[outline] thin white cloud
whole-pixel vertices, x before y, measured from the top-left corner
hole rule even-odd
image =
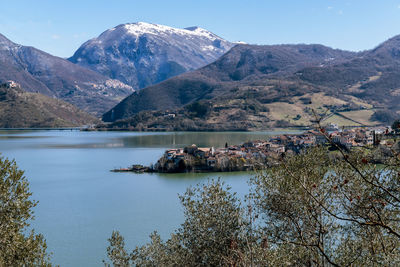
[[[53,34],[51,37],[52,39],[57,40],[61,38],[61,36],[56,34]]]
[[[82,38],[87,36],[87,33],[76,33],[78,34],[74,34],[71,36],[75,39],[77,39]]]
[[[334,8],[332,6],[328,6],[327,8],[328,10],[332,10]]]
[[[343,10],[339,10],[338,13],[338,15],[343,15]]]

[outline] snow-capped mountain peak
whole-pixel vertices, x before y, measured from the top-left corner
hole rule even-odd
[[[233,44],[206,30],[199,27],[191,27],[183,29],[157,24],[142,22],[136,22],[119,25],[104,32],[98,37],[90,40],[83,44],[69,60],[73,62],[101,73],[111,78],[120,80],[138,89],[154,84],[181,73],[199,68],[212,62],[230,49]]]
[[[185,35],[190,36],[194,35],[208,38],[216,40],[217,36],[208,31],[198,27],[191,27],[183,29],[175,28],[163,25],[143,22],[138,22],[136,23],[131,23],[123,25],[129,34],[135,35],[152,34],[158,35],[165,34],[170,35],[175,34],[185,36]]]
[[[122,24],[107,30],[100,35],[99,37],[89,40],[88,43],[95,43],[99,44],[118,41],[116,39],[124,37],[124,35],[129,35],[137,38],[141,36],[162,36],[171,38],[176,37],[194,38],[198,38],[207,39],[211,41],[218,40],[224,40],[211,32],[199,27],[195,26],[182,29],[163,25],[143,22],[138,22],[136,23],[132,23]]]

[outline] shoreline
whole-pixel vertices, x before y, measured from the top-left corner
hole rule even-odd
[[[154,164],[147,166],[136,164],[128,168],[123,168],[110,170],[114,172],[157,173],[209,173],[243,171],[255,171],[271,167],[278,164],[287,155],[295,155],[308,148],[319,146],[325,147],[333,152],[338,146],[347,151],[357,148],[364,147],[381,147],[390,148],[395,144],[396,139],[392,140],[397,134],[389,132],[388,128],[358,128],[354,129],[330,132],[328,135],[325,130],[317,131],[313,130],[296,134],[283,134],[271,137],[267,140],[258,140],[248,141],[239,145],[229,145],[226,143],[224,148],[204,147],[199,147],[195,144],[181,148],[167,149],[161,158]]]
[[[258,129],[215,129],[193,130],[179,130],[175,131],[170,129],[154,128],[152,128],[144,130],[138,130],[126,128],[86,128],[82,129],[82,131],[100,131],[98,132],[106,131],[110,131],[133,132],[278,132],[289,131],[287,132],[294,131],[305,131],[313,129],[312,127],[306,127],[300,126],[302,127],[294,127],[280,128]]]

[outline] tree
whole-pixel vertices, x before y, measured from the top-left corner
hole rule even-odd
[[[380,168],[372,163],[376,153],[361,150],[348,153],[341,150],[342,154],[335,157],[327,153],[326,148],[316,148],[302,153],[301,155],[288,157],[278,166],[269,170],[253,180],[254,190],[253,194],[257,208],[263,218],[263,225],[259,232],[265,236],[274,249],[291,247],[291,263],[297,266],[378,266],[391,266],[400,264],[400,183],[399,179],[400,167],[397,154],[386,158]]]
[[[296,157],[289,157],[280,166],[271,169],[253,180],[255,191],[253,195],[257,207],[263,217],[263,226],[260,230],[266,237],[269,243],[274,245],[277,249],[290,248],[292,257],[290,261],[294,264],[301,266],[311,265],[315,264],[319,267],[325,260],[320,255],[326,254],[327,247],[331,246],[333,239],[337,237],[334,232],[328,232],[328,229],[336,228],[335,222],[328,217],[318,205],[322,200],[324,205],[328,205],[330,199],[319,193],[318,189],[323,182],[324,174],[328,172],[329,167],[327,154],[321,152],[317,154],[313,153],[313,156],[306,154]]]
[[[379,110],[375,111],[371,117],[371,120],[373,120],[385,123],[388,125],[396,119],[397,115],[394,111],[387,109],[383,109],[385,110]]]
[[[211,108],[211,104],[207,102],[201,101],[196,101],[192,103],[185,106],[186,110],[190,112],[192,116],[196,117],[203,118],[210,112]]]
[[[218,181],[201,187],[191,188],[180,198],[184,207],[185,221],[169,240],[163,242],[157,233],[152,234],[150,243],[135,249],[129,257],[130,264],[137,266],[380,266],[400,266],[400,154],[394,151],[379,156],[380,150],[360,149],[345,151],[339,147],[331,153],[326,147],[308,148],[297,155],[290,155],[283,158],[279,164],[264,171],[252,179],[247,209],[243,208],[241,201]],[[118,251],[112,255],[126,255],[123,248],[122,253]],[[115,249],[122,242],[115,242]]]
[[[25,234],[29,225],[29,221],[33,219],[33,209],[38,203],[30,199],[32,194],[29,190],[29,183],[23,175],[23,171],[19,170],[15,162],[0,157],[0,266],[52,266],[49,262],[49,256],[46,251],[46,242],[41,234],[36,234],[32,229],[29,234]]]
[[[110,245],[107,248],[107,255],[110,260],[115,267],[124,267],[129,266],[130,262],[130,258],[128,253],[126,252],[124,239],[120,234],[118,231],[113,231],[111,236],[108,240]],[[103,259],[103,263],[107,266],[110,266],[110,264],[106,263]]]
[[[238,199],[234,194],[229,192],[229,187],[225,187],[223,183],[219,181],[211,181],[206,185],[189,188],[184,195],[179,197],[184,208],[185,221],[167,241],[163,242],[155,231],[151,236],[151,242],[141,247],[136,247],[128,257],[119,233],[115,232],[109,240],[108,257],[114,266],[242,266],[251,266],[252,261],[258,260],[259,265],[266,265],[267,251],[260,245],[260,241],[251,234],[251,214],[245,214]]]

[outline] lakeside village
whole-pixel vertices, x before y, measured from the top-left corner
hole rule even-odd
[[[298,134],[286,134],[272,137],[267,140],[261,140],[249,141],[239,145],[231,145],[225,144],[224,148],[204,147],[198,147],[194,144],[182,149],[168,149],[164,154],[156,163],[148,167],[140,165],[134,165],[128,168],[112,170],[118,172],[128,171],[139,172],[152,172],[169,173],[192,172],[218,172],[241,171],[250,171],[273,166],[287,154],[296,154],[305,149],[320,145],[329,145],[327,138],[322,132],[313,130]],[[377,128],[356,128],[347,130],[328,132],[329,138],[336,144],[344,149],[349,150],[356,147],[374,146],[389,149],[395,145],[395,141],[400,135],[394,131],[389,127],[381,127]]]

